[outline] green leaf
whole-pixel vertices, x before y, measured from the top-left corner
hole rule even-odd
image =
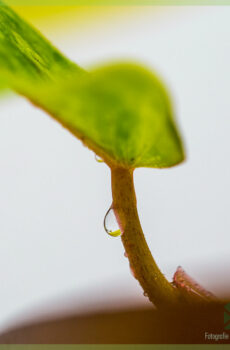
[[[36,103],[42,105],[53,115],[74,133],[75,129],[84,139],[85,143],[93,141],[98,151],[102,150],[110,159],[122,165],[134,167],[168,167],[183,161],[183,152],[181,142],[173,120],[171,108],[168,97],[160,81],[150,72],[139,66],[131,64],[117,64],[94,70],[89,74],[77,79],[73,78],[58,86],[41,90]]]
[[[42,108],[80,139],[91,149],[104,159],[110,165],[118,165],[128,167],[169,167],[179,163],[184,159],[183,147],[173,117],[171,105],[167,94],[161,82],[155,75],[144,68],[135,64],[121,63],[99,68],[87,73],[62,55],[37,32],[16,15],[10,8],[0,5],[0,76],[7,81],[8,86],[30,99],[33,103]]]
[[[5,86],[4,82],[0,80],[0,95],[3,90],[4,90]]]
[[[7,6],[0,0],[0,80],[5,80],[13,87],[20,87],[20,84],[26,84],[30,85],[46,81],[56,80],[73,72],[81,72],[82,69],[67,59],[43,37],[34,29],[17,15],[12,9]]]

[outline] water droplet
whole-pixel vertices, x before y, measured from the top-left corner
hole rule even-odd
[[[127,259],[128,257],[128,255],[126,251],[125,250],[124,255]]]
[[[95,160],[100,163],[104,163],[104,160],[101,158],[96,154],[95,155]]]
[[[110,236],[115,237],[121,236],[122,233],[118,226],[115,214],[113,209],[112,206],[111,206],[107,212],[104,219],[104,228],[105,230]]]
[[[145,292],[142,294],[146,297],[148,297],[148,293],[146,292]]]

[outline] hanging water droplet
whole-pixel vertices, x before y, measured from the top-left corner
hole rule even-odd
[[[142,294],[146,297],[148,297],[148,293],[146,292],[145,292]]]
[[[107,233],[111,236],[113,237],[117,237],[121,235],[122,233],[118,226],[116,218],[114,211],[112,207],[110,207],[105,216],[104,221],[104,228]]]
[[[101,158],[96,154],[95,155],[95,160],[100,163],[104,163],[104,160]]]
[[[126,251],[125,250],[124,255],[127,259],[128,257],[128,255]]]

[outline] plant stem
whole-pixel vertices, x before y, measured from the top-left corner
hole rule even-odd
[[[131,269],[134,273],[135,277],[139,282],[143,289],[145,294],[147,294],[150,301],[157,307],[166,307],[170,305],[178,304],[180,298],[180,294],[178,290],[170,284],[161,272],[153,258],[145,239],[141,226],[138,215],[136,203],[136,198],[133,181],[133,170],[122,168],[111,168],[113,204],[113,208],[120,228],[123,233],[121,237],[125,250],[129,260]]]

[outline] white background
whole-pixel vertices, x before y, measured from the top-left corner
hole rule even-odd
[[[50,30],[46,34],[69,57],[86,68],[103,61],[127,58],[145,63],[161,75],[171,91],[179,124],[186,144],[187,159],[184,164],[169,170],[139,169],[134,173],[140,217],[146,237],[152,252],[163,273],[170,279],[179,264],[206,287],[219,295],[230,292],[229,262],[230,228],[230,187],[229,182],[230,176],[230,96],[230,7],[176,7],[169,8],[141,8],[127,12],[119,19],[108,18],[106,22],[83,29],[80,35],[73,25],[71,30],[59,36]],[[36,315],[42,317],[66,311],[73,312],[85,311],[94,308],[141,304],[147,306],[148,302],[137,283],[131,275],[120,239],[110,238],[103,230],[103,217],[111,202],[110,179],[109,168],[95,161],[94,154],[82,146],[76,139],[44,113],[21,98],[8,96],[0,101],[0,330]]]

